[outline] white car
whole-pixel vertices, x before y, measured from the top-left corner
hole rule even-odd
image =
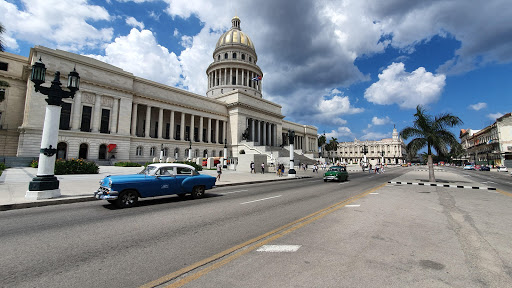
[[[475,167],[472,165],[465,165],[463,168],[463,170],[475,170]]]
[[[500,166],[497,168],[497,172],[508,172],[508,170],[506,166]]]

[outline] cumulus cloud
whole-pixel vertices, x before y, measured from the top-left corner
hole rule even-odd
[[[479,102],[479,103],[471,105],[469,105],[469,108],[473,110],[478,111],[487,107],[487,104],[482,102]]]
[[[397,104],[402,108],[413,108],[417,106],[432,103],[437,101],[445,85],[446,75],[435,75],[421,67],[410,73],[405,71],[405,65],[402,63],[391,63],[382,73],[378,75],[379,81],[371,85],[364,93],[364,97],[370,102],[381,105],[386,105]]]
[[[392,137],[390,133],[371,132],[367,132],[366,134],[361,137],[361,139],[366,140],[379,140]]]
[[[181,69],[180,63],[177,56],[174,52],[169,52],[167,48],[157,44],[156,40],[152,32],[148,30],[139,31],[134,27],[127,36],[116,37],[115,41],[107,45],[104,56],[98,55],[85,55],[119,67],[140,77],[173,86],[179,85],[180,81]]]
[[[372,124],[375,125],[383,125],[391,123],[391,119],[387,116],[384,118],[379,118],[375,116],[372,119]]]
[[[346,137],[353,136],[353,134],[351,130],[347,127],[339,127],[339,128],[335,130],[331,130],[331,132],[325,133],[327,142],[333,137],[338,139],[339,142],[341,138]]]
[[[113,35],[113,28],[96,28],[91,24],[100,21],[110,21],[111,17],[105,8],[98,6],[88,4],[86,0],[72,1],[48,0],[44,1],[34,0],[23,0],[23,6],[24,10],[20,10],[16,5],[5,1],[0,1],[0,11],[2,11],[2,23],[6,30],[6,37],[9,41],[5,42],[7,48],[17,49],[19,44],[16,42],[20,40],[70,51],[79,51],[85,48],[96,48],[110,41]]]
[[[498,118],[503,117],[501,116],[505,115],[505,113],[498,112],[496,113],[492,113],[487,115],[488,118],[494,121]]]
[[[133,17],[127,17],[126,20],[126,24],[132,27],[136,27],[140,29],[140,30],[144,29],[144,23],[138,21]]]

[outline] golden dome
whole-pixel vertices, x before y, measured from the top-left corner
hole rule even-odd
[[[244,45],[254,50],[255,50],[253,43],[247,35],[241,31],[240,26],[240,20],[236,15],[232,20],[232,28],[223,34],[219,39],[216,45],[216,49],[224,45],[231,45],[235,44]]]

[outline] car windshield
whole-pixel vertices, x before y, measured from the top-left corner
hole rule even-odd
[[[343,167],[330,167],[328,171],[345,171]]]
[[[148,166],[146,167],[140,172],[137,174],[155,175],[156,171],[157,171],[157,167],[155,166]]]

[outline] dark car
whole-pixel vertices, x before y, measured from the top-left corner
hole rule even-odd
[[[490,167],[486,166],[481,166],[479,170],[480,171],[490,171]]]
[[[149,165],[138,174],[109,176],[100,181],[100,187],[95,193],[95,198],[105,200],[121,208],[125,208],[133,206],[137,204],[138,198],[152,197],[177,194],[181,198],[190,193],[195,198],[200,198],[204,196],[205,190],[211,189],[215,186],[216,178],[208,175],[199,174],[194,167],[186,164],[172,163],[158,163]]]
[[[348,173],[345,166],[331,166],[328,171],[325,172],[323,178],[324,182],[327,182],[328,180],[333,181],[346,181],[348,178]]]

